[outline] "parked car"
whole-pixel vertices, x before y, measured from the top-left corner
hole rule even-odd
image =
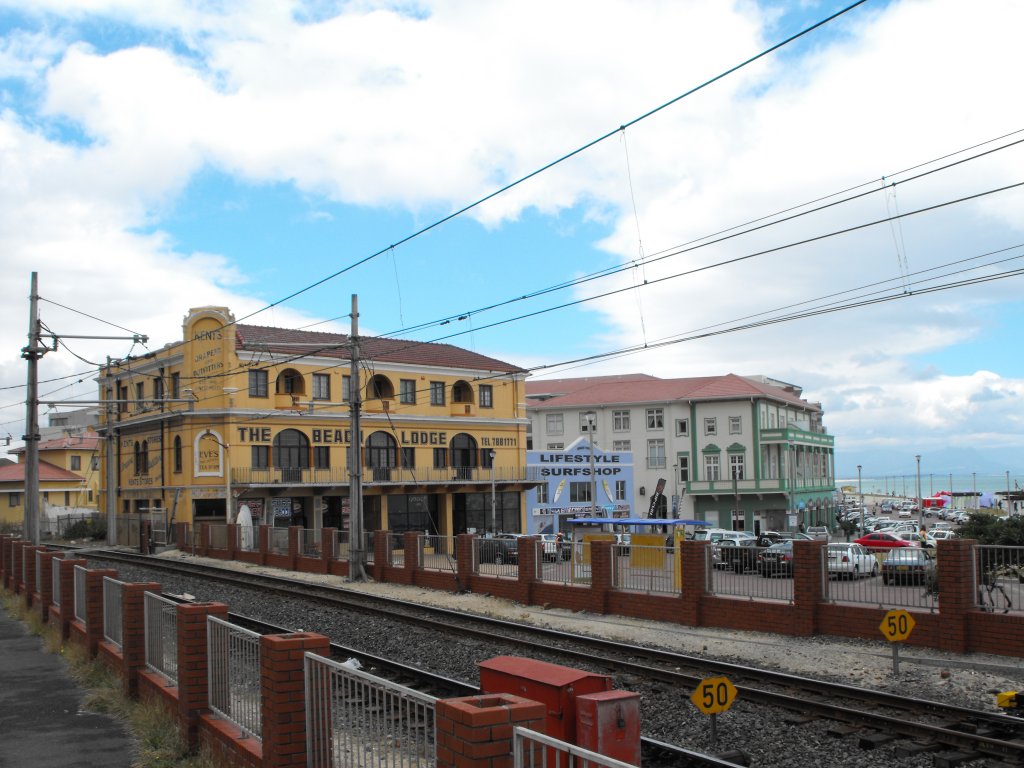
[[[913,510],[908,507],[901,507],[898,512],[898,517],[903,518],[911,518],[913,515]]]
[[[757,556],[757,569],[763,577],[782,576],[780,575],[792,576],[793,568],[793,540],[785,540],[760,551]]]
[[[914,547],[892,550],[883,561],[881,569],[883,584],[929,584],[935,576],[936,564],[935,556],[932,550]]]
[[[851,579],[876,576],[879,571],[878,561],[874,555],[864,546],[852,543],[831,543],[826,549],[829,576],[844,577]]]
[[[957,536],[956,532],[946,529],[939,529],[937,530],[933,528],[933,530],[926,532],[926,539],[934,546],[936,546],[938,541],[956,538]]]
[[[899,531],[894,534],[906,542],[911,546],[931,546],[926,539],[923,540],[919,532],[920,531]]]
[[[880,507],[880,511],[886,513],[890,513],[893,509],[893,501],[886,500],[881,503]]]
[[[825,526],[811,526],[807,528],[807,534],[814,539],[820,540],[829,541],[830,537],[829,529]]]
[[[742,573],[747,570],[758,570],[758,554],[763,550],[758,545],[758,540],[751,538],[745,538],[736,540],[725,539],[721,541],[714,547],[713,558],[713,564],[717,567],[732,570],[736,573]]]
[[[541,534],[543,554],[545,560],[555,561],[559,559],[564,560],[570,559],[571,555],[571,544],[558,534]]]
[[[754,534],[746,531],[737,531],[715,528],[703,528],[695,532],[694,536],[694,540],[705,540],[713,542],[717,542],[723,539],[729,539],[734,540],[749,538],[754,538]]]
[[[901,539],[895,534],[884,531],[876,531],[857,538],[854,543],[861,545],[870,549],[876,548],[885,549],[914,546]]]
[[[518,536],[511,534],[500,534],[492,538],[484,538],[479,541],[479,559],[481,563],[490,563],[501,564],[518,562]]]

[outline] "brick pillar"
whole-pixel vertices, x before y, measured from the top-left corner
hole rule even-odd
[[[306,651],[330,657],[329,639],[325,636],[313,633],[291,633],[276,635],[263,635],[260,640],[262,742],[265,768],[306,767],[304,656]]]
[[[9,588],[14,594],[21,594],[23,589],[22,578],[22,572],[23,550],[31,544],[26,541],[19,540],[14,542],[12,546],[11,569],[11,574]]]
[[[39,598],[38,605],[43,623],[47,622],[53,595],[53,569],[58,566],[62,553],[49,551],[43,553],[40,558],[40,568],[39,581],[40,587],[38,593]]]
[[[436,701],[437,768],[510,768],[512,764],[512,729],[516,726],[525,727],[541,733],[545,732],[545,708],[542,704],[509,693],[465,697]],[[525,761],[527,765],[543,765],[543,749],[538,747],[531,761]]]
[[[421,568],[419,540],[420,534],[416,532],[406,532],[403,536],[403,554],[404,552],[403,564],[402,583],[411,585],[415,582],[414,575],[415,571]]]
[[[536,582],[539,565],[542,565],[542,555],[540,547],[540,536],[521,536],[518,542],[518,584],[520,588],[520,602],[525,605],[532,603],[533,587]]]
[[[9,534],[0,534],[0,587],[6,588],[8,567],[8,563],[10,558],[11,544],[13,540],[13,536]]]
[[[612,587],[613,549],[615,542],[609,541],[590,541],[591,557],[591,582],[589,602],[589,608],[591,612],[602,614],[607,613],[608,600]]]
[[[457,582],[461,590],[469,590],[471,585],[473,552],[473,543],[475,536],[471,534],[458,534],[455,541],[456,553],[456,576]]]
[[[75,594],[74,571],[75,566],[87,567],[87,560],[83,559],[66,558],[55,562],[59,569],[60,593],[60,608],[51,614],[59,623],[59,629],[61,640],[68,640],[71,622],[75,619]]]
[[[328,527],[321,529],[321,540],[320,553],[322,564],[322,573],[326,574],[330,572],[330,564],[336,557],[337,529]]]
[[[124,675],[123,680],[123,693],[130,698],[138,698],[138,674],[145,666],[145,626],[144,593],[149,591],[160,595],[161,589],[160,583],[150,583],[126,583],[122,585],[122,654]]]
[[[675,621],[688,626],[702,626],[702,604],[707,591],[707,567],[706,562],[709,544],[705,541],[679,540],[676,544],[677,550],[676,555],[680,561],[680,606]]]
[[[957,653],[966,653],[968,649],[968,622],[970,612],[974,610],[978,584],[973,557],[976,541],[963,539],[939,540],[937,549],[939,601],[939,648]]]
[[[24,602],[27,609],[33,608],[35,598],[37,593],[36,586],[36,551],[46,551],[44,546],[31,545],[23,549],[24,567]]]
[[[371,575],[374,580],[379,581],[384,581],[385,565],[390,565],[390,545],[388,531],[375,531],[373,539],[374,555],[374,563],[371,570]]]
[[[817,629],[817,612],[823,600],[823,560],[826,542],[821,540],[793,540],[793,564],[794,616],[792,634],[799,635],[814,635]]]
[[[85,629],[85,640],[88,657],[92,658],[96,656],[99,642],[104,638],[104,616],[103,581],[105,577],[117,578],[117,571],[113,569],[89,569],[86,574],[85,605],[86,624]]]
[[[198,725],[200,715],[208,709],[208,677],[207,617],[212,615],[226,621],[229,607],[222,603],[193,603],[177,605],[177,644],[179,724],[183,736],[191,747],[198,745]]]

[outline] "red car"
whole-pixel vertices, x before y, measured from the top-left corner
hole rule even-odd
[[[855,540],[855,543],[870,548],[880,548],[889,549],[899,547],[915,546],[914,544],[901,538],[894,534],[882,531],[867,534]]]

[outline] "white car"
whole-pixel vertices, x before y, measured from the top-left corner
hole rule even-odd
[[[866,547],[853,543],[833,543],[826,546],[829,576],[844,577],[851,579],[877,576],[879,569],[878,561]]]
[[[899,510],[898,515],[899,518],[910,518],[913,516],[913,512],[910,508],[904,507]]]
[[[926,532],[926,541],[933,546],[936,546],[938,541],[956,538],[957,534],[951,530],[945,529],[933,530]]]

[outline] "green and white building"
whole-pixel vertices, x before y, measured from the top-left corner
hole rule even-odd
[[[835,466],[834,439],[823,427],[821,405],[801,398],[802,388],[761,376],[728,375],[664,380],[644,374],[623,375],[526,382],[527,408],[530,419],[529,449],[559,451],[584,435],[605,451],[632,451],[634,471],[631,505],[637,515],[699,519],[724,528],[755,531],[797,529],[800,525],[831,524],[834,519]]]

